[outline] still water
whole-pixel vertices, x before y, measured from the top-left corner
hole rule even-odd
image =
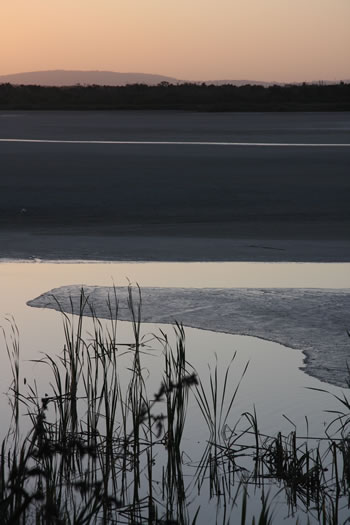
[[[29,360],[38,358],[41,351],[56,355],[63,349],[63,333],[60,314],[54,311],[27,307],[26,302],[51,289],[70,284],[87,285],[126,285],[129,280],[144,286],[197,287],[281,287],[350,288],[350,264],[246,263],[31,263],[8,262],[0,264],[0,310],[1,324],[8,332],[9,324],[5,317],[13,316],[20,332],[21,357],[25,374],[34,379],[42,374],[40,367]],[[314,431],[320,430],[323,424],[325,403],[335,404],[329,397],[317,395],[304,387],[326,387],[333,392],[340,392],[337,388],[326,385],[302,372],[303,356],[300,351],[288,349],[278,344],[254,338],[216,333],[186,328],[187,358],[202,374],[208,374],[208,364],[213,365],[217,354],[219,368],[225,369],[235,350],[237,352],[232,383],[237,381],[246,362],[250,362],[248,372],[241,386],[237,402],[237,412],[247,410],[257,405],[263,418],[264,426],[272,428],[286,422],[280,415],[285,413],[294,421],[299,420],[305,425],[305,416],[312,415],[315,422]],[[5,349],[2,343],[0,377],[3,393],[9,384],[9,368]],[[144,333],[158,333],[160,328],[171,333],[173,327],[145,324],[143,328]],[[129,323],[119,322],[120,337],[125,340],[131,339]],[[321,412],[314,418],[316,406],[320,405]],[[156,368],[153,360],[151,368]]]
[[[64,343],[61,315],[56,311],[28,307],[26,302],[51,289],[70,284],[89,285],[125,285],[129,280],[144,286],[197,287],[285,287],[350,288],[350,264],[306,264],[200,263],[28,263],[8,262],[0,264],[0,323],[11,342],[10,320],[12,315],[19,329],[21,360],[21,392],[25,394],[27,386],[36,383],[39,396],[50,393],[51,376],[47,366],[36,362],[45,353],[55,357],[62,351]],[[287,434],[296,428],[299,436],[323,436],[328,423],[334,417],[325,411],[339,409],[339,404],[332,395],[341,396],[344,390],[321,382],[303,373],[303,353],[278,344],[250,337],[238,336],[186,328],[186,345],[187,359],[193,366],[205,385],[209,385],[209,373],[217,366],[220,389],[223,382],[225,373],[235,353],[236,357],[230,367],[228,389],[231,395],[238,384],[247,363],[248,368],[240,386],[228,420],[231,429],[240,420],[242,413],[256,410],[260,431],[274,436],[280,431]],[[169,325],[143,324],[142,335],[146,344],[142,358],[149,392],[157,392],[162,377],[163,367],[162,346],[157,339],[161,330],[168,335],[170,343],[175,346],[174,328]],[[199,451],[205,447],[209,437],[200,411],[194,399],[190,398],[184,440],[185,454],[194,462],[199,460]],[[2,395],[0,406],[0,417],[4,430],[9,417],[9,408],[6,395],[11,381],[10,368],[3,339],[1,345],[0,380]],[[118,322],[118,340],[123,344],[133,340],[130,322]],[[207,506],[206,495],[201,493],[197,499],[206,510],[206,523],[215,523],[214,510]],[[296,523],[293,517],[286,518],[286,511],[282,507],[280,517],[287,523]],[[86,338],[92,330],[91,319],[86,319],[85,328]],[[130,367],[131,357],[125,354],[123,367]],[[328,395],[311,389],[327,389]],[[258,500],[251,508],[260,509]],[[226,407],[230,397],[225,402]]]

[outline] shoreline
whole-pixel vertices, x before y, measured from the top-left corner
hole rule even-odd
[[[168,235],[131,234],[127,235],[98,233],[90,234],[60,232],[52,233],[48,231],[33,233],[21,231],[0,231],[0,261],[32,261],[36,260],[60,262],[64,261],[111,262],[125,261],[150,262],[291,262],[350,262],[350,239],[292,239],[236,238],[225,237],[217,238],[194,235],[190,236],[190,227],[187,236],[174,235],[172,230]]]

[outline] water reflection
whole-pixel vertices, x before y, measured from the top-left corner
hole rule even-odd
[[[260,264],[244,263],[186,264],[158,263],[68,264],[48,264],[9,263],[0,265],[0,314],[2,321],[8,313],[13,315],[19,328],[22,359],[25,363],[25,375],[33,378],[42,373],[30,359],[37,359],[40,352],[47,352],[55,356],[63,349],[63,333],[59,314],[51,310],[42,310],[28,307],[25,302],[55,287],[72,284],[110,285],[113,281],[117,284],[125,284],[126,276],[144,286],[235,286],[270,286],[279,284],[285,286],[345,287],[350,275],[348,264]],[[303,388],[311,385],[316,387],[325,385],[298,370],[303,366],[303,357],[301,352],[289,349],[277,344],[248,337],[235,336],[191,329],[186,329],[188,359],[202,372],[207,373],[208,363],[213,362],[215,352],[224,370],[233,353],[237,349],[237,371],[241,370],[245,363],[250,360],[249,372],[241,389],[242,400],[237,404],[239,410],[246,410],[257,404],[267,426],[277,428],[281,423],[280,415],[287,412],[293,421],[299,420],[304,422],[304,416],[315,415],[318,406],[317,424],[322,426],[324,401]],[[9,385],[9,369],[5,350],[2,344],[0,379],[2,385]],[[128,323],[119,323],[121,336],[126,342],[130,337]],[[169,332],[169,326],[155,325],[145,325],[144,330],[155,334],[161,328]],[[341,392],[337,388],[329,386],[330,391]],[[148,366],[157,369],[154,360]],[[6,327],[6,320],[0,323]]]
[[[4,328],[11,338],[10,324],[6,319],[8,312],[14,316],[20,332],[21,366],[20,388],[23,394],[36,380],[39,397],[49,393],[51,377],[47,366],[34,362],[44,352],[54,357],[62,351],[65,339],[59,314],[52,310],[42,310],[28,307],[25,302],[55,287],[72,284],[110,285],[113,280],[117,284],[125,284],[126,276],[144,286],[190,286],[194,287],[267,286],[306,286],[342,288],[348,286],[349,265],[246,264],[240,263],[204,264],[125,264],[26,264],[10,263],[0,265],[0,314]],[[218,364],[218,385],[222,386],[227,368],[235,352],[237,353],[228,378],[228,388],[231,394],[240,379],[245,366],[249,360],[248,370],[241,384],[229,418],[229,424],[232,428],[243,412],[256,410],[260,431],[273,435],[280,431],[288,433],[296,426],[299,434],[322,436],[327,423],[333,417],[324,411],[340,408],[333,397],[310,389],[324,387],[319,381],[306,375],[300,369],[303,365],[302,353],[277,344],[252,338],[186,328],[187,359],[193,365],[206,385],[211,371]],[[152,334],[168,333],[170,344],[175,345],[173,329],[168,325],[144,324],[141,333],[148,342],[142,357],[148,391],[153,393],[158,390],[163,370],[162,346]],[[195,462],[200,460],[200,453],[210,438],[195,400],[190,398],[184,441],[186,454]],[[10,368],[3,342],[1,346],[0,375],[2,392],[6,392],[11,381]],[[194,505],[200,505],[206,515],[203,523],[214,523],[216,508],[207,507],[207,492],[203,491],[194,501]],[[123,345],[133,340],[131,323],[118,322],[118,339]],[[0,420],[5,423],[10,412],[4,395],[0,403]],[[295,523],[295,517],[285,520],[285,507],[280,506],[279,517],[287,523]],[[121,357],[120,370],[130,366],[130,356]],[[87,338],[92,330],[92,319],[84,319]],[[342,389],[327,385],[329,392],[342,397]],[[250,509],[258,509],[260,503],[257,497],[255,503],[250,502]]]

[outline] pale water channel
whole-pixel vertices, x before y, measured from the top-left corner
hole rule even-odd
[[[9,324],[6,319],[10,314],[14,318],[20,332],[21,366],[21,380],[24,394],[26,388],[24,382],[32,385],[36,379],[39,394],[44,395],[50,388],[48,384],[51,379],[46,366],[30,361],[39,359],[43,352],[56,356],[62,351],[64,340],[60,314],[55,311],[28,307],[26,302],[54,288],[66,285],[125,285],[129,280],[142,286],[207,288],[262,287],[298,287],[344,289],[350,287],[350,264],[309,264],[211,263],[42,263],[2,262],[0,266],[0,310],[1,324],[9,336]],[[301,351],[291,349],[275,343],[250,337],[238,336],[186,328],[186,343],[187,359],[195,368],[203,382],[208,381],[209,366],[213,368],[217,362],[220,386],[233,354],[237,352],[229,377],[229,388],[234,390],[248,361],[248,370],[240,386],[230,417],[229,423],[232,428],[243,412],[252,412],[256,409],[260,431],[273,435],[280,431],[287,434],[296,426],[299,436],[323,436],[326,427],[333,416],[324,411],[340,409],[332,394],[340,396],[348,391],[321,382],[303,372],[303,355]],[[149,372],[149,392],[157,392],[163,370],[162,347],[152,336],[163,331],[169,334],[170,341],[174,342],[173,329],[170,325],[143,324],[142,333],[148,342],[144,357],[144,366]],[[198,444],[204,445],[208,438],[200,411],[192,399],[190,405],[184,443],[187,455],[193,459],[198,453]],[[1,341],[0,385],[3,394],[0,409],[1,422],[7,422],[9,409],[5,394],[11,382],[10,370],[4,343]],[[129,322],[119,322],[118,340],[123,343],[131,342],[132,338]],[[322,394],[309,388],[327,389],[331,394]],[[86,320],[86,331],[91,327],[91,320]],[[288,518],[284,523],[295,523],[295,518]],[[286,512],[282,508],[281,517],[286,518]],[[214,523],[212,514],[207,523]]]

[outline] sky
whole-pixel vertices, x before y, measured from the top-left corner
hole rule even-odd
[[[109,0],[0,0],[0,74],[55,69],[104,70],[163,74],[185,80],[243,79],[281,82],[350,79],[350,0]]]

